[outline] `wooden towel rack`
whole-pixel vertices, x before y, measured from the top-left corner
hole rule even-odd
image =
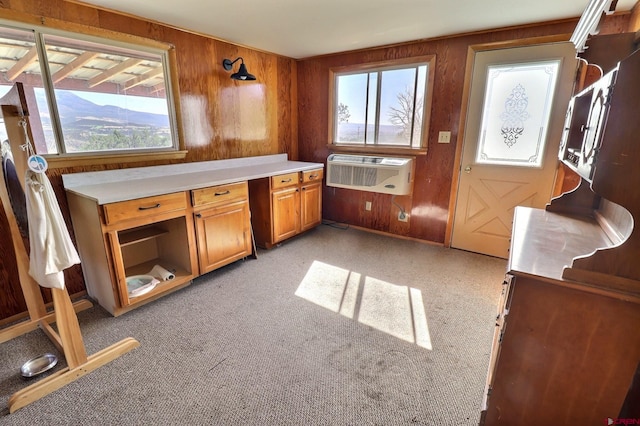
[[[0,344],[40,327],[64,356],[68,366],[13,394],[8,403],[10,414],[29,404],[70,383],[138,346],[140,342],[130,337],[126,338],[92,355],[87,356],[76,313],[93,305],[85,299],[72,304],[67,289],[51,289],[53,304],[53,312],[47,312],[39,285],[29,274],[29,257],[11,204],[4,173],[1,173],[0,199],[8,220],[13,246],[15,251],[20,282],[29,315],[29,319],[0,331]],[[26,120],[26,132],[31,135],[28,110],[24,89],[21,83],[16,83],[13,87],[0,101],[0,105],[19,182],[24,191],[24,176],[27,169],[27,156],[20,148],[29,142],[21,124]],[[50,324],[56,323],[57,332]]]

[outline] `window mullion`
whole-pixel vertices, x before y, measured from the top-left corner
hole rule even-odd
[[[366,93],[365,98],[365,112],[364,135],[364,145],[368,144],[367,143],[368,130],[369,114],[369,105],[370,97],[369,99],[370,81],[370,73],[367,73]]]
[[[35,40],[40,66],[43,86],[46,96],[50,114],[50,118],[58,153],[62,154],[66,153],[66,149],[59,119],[59,114],[49,67],[44,36],[41,32],[35,31]]]
[[[380,113],[381,98],[382,80],[382,74],[379,70],[377,73],[377,83],[376,106],[376,110],[374,138],[374,144],[378,145],[379,135]]]
[[[409,146],[412,147],[413,145],[414,130],[415,128],[416,114],[417,96],[419,72],[419,68],[420,67],[416,66],[415,71],[415,75],[413,91],[412,119],[411,122],[409,138]]]

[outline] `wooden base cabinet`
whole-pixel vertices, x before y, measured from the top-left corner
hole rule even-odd
[[[194,207],[194,212],[198,249],[198,254],[200,273],[205,273],[246,257],[252,253],[252,244],[247,182],[233,184],[216,186],[192,191],[192,203]]]
[[[113,315],[119,315],[169,292],[188,285],[198,274],[193,224],[187,191],[107,204],[100,206],[93,200],[68,193],[67,197],[70,208],[88,293],[92,298]],[[159,282],[152,290],[138,295],[129,291],[127,277],[148,274],[157,264],[174,275],[173,279]]]
[[[256,244],[262,247],[269,248],[276,244],[314,227],[321,223],[322,199],[322,185],[323,169],[285,174],[249,181],[250,202],[252,210],[252,221]]]
[[[119,315],[189,284],[198,276],[254,254],[255,250],[253,222],[257,239],[266,247],[291,237],[320,223],[323,164],[288,161],[286,153],[274,155],[104,171],[62,175],[88,295],[114,316]],[[156,284],[133,289],[132,284],[142,284],[144,279],[135,275],[151,275],[162,278]]]
[[[195,277],[248,256],[253,253],[247,181],[100,205],[88,198],[78,196],[73,193],[67,194],[80,255],[83,260],[83,270],[89,295],[114,316],[119,315],[168,293],[190,284]],[[174,275],[172,279],[160,281],[152,290],[139,295],[129,290],[126,278],[138,275],[148,275],[157,264]]]

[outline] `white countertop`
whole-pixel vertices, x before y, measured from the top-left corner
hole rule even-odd
[[[256,179],[281,174],[311,170],[324,167],[322,163],[288,161],[287,153],[273,155],[177,164],[173,165],[154,166],[104,171],[66,174],[62,175],[63,185],[67,191],[94,200],[100,205],[110,203],[124,201],[223,184]]]

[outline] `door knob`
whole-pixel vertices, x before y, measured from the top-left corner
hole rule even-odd
[[[467,165],[469,166],[466,166],[464,170],[466,173],[470,173],[472,168],[470,167],[472,166]]]

